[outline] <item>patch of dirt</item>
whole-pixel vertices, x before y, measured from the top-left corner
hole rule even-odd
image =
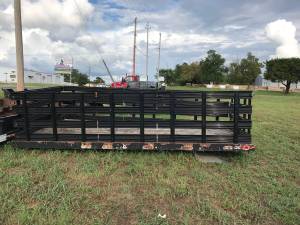
[[[27,203],[27,207],[31,209],[36,208],[39,204],[40,206],[40,202],[33,200],[32,200]]]
[[[77,164],[75,156],[73,154],[68,156],[64,159],[64,165],[68,172],[71,171],[75,170],[73,169],[76,168],[76,162]]]
[[[22,175],[25,171],[25,169],[21,167],[12,167],[14,168],[9,168],[5,170],[5,174],[6,173],[9,175]]]

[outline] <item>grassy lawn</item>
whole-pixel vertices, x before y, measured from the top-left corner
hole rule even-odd
[[[206,164],[199,161],[191,154],[153,153],[155,154],[117,152],[103,153],[93,152],[27,151],[16,149],[7,144],[0,152],[0,224],[85,224],[138,224],[142,225],[193,224],[269,224],[300,224],[300,95],[296,94],[285,96],[280,93],[266,92],[256,92],[253,102],[254,106],[253,143],[257,145],[257,152],[227,156],[229,163],[221,164]],[[158,218],[158,213],[167,215],[165,219]]]

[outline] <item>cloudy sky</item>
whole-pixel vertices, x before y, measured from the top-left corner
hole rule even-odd
[[[145,74],[145,55],[146,33],[145,26],[148,21],[150,25],[149,74],[153,77],[157,63],[158,43],[159,31],[162,35],[161,68],[171,68],[179,63],[196,61],[201,59],[209,49],[215,49],[225,57],[227,64],[244,56],[250,51],[263,60],[276,56],[283,57],[300,56],[300,50],[298,41],[300,37],[300,0],[208,0],[104,0],[22,0],[23,31],[25,68],[52,73],[55,64],[61,58],[70,63],[74,58],[74,66],[78,68],[83,72],[87,72],[90,64],[92,74],[106,74],[104,67],[101,63],[101,58],[105,59],[113,74],[120,75],[131,72],[131,67],[133,36],[133,23],[134,17],[138,17],[137,56],[137,74]],[[13,8],[12,0],[0,0],[0,68],[15,68],[15,54]]]

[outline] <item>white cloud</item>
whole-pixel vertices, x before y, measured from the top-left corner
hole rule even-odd
[[[145,46],[146,39],[145,26],[146,22],[150,23],[149,73],[154,76],[157,63],[157,52],[158,33],[162,32],[162,48],[161,67],[174,67],[177,63],[190,62],[204,57],[209,49],[215,49],[225,56],[236,55],[245,55],[247,51],[251,51],[255,54],[266,49],[264,57],[269,55],[271,44],[267,40],[264,30],[266,22],[259,17],[232,17],[234,14],[231,5],[225,4],[222,13],[216,13],[215,7],[220,7],[212,1],[201,1],[201,5],[198,0],[173,0],[159,1],[133,0],[129,1],[115,0],[98,2],[85,0],[22,0],[23,36],[25,63],[25,68],[52,72],[54,64],[62,57],[69,62],[73,56],[75,66],[83,72],[87,72],[90,64],[92,68],[92,74],[106,74],[106,70],[102,64],[101,58],[105,59],[113,75],[122,75],[131,71],[132,60],[133,30],[133,17],[138,16],[138,34],[137,69],[138,75],[145,72]],[[13,8],[13,0],[0,0],[0,66],[15,66],[15,50]],[[252,8],[249,14],[253,15],[257,10],[261,10],[259,5]],[[239,14],[245,14],[250,7],[245,7]],[[299,22],[293,18],[287,16],[298,26]],[[235,7],[243,4],[235,0]],[[274,14],[270,8],[268,16],[272,19],[269,15]],[[264,49],[257,49],[258,43]]]
[[[166,47],[176,47],[183,46],[181,47],[203,44],[217,44],[222,43],[228,40],[226,36],[222,35],[218,35],[200,34],[196,34],[176,33],[166,34],[168,33],[165,34],[165,43]]]
[[[78,27],[84,24],[85,18],[91,15],[94,9],[93,5],[86,0],[66,0],[62,1],[56,0],[47,0],[31,1],[25,0],[27,1],[23,1],[22,10],[24,21],[25,27],[54,27],[63,26]]]
[[[64,58],[69,61],[73,57],[77,68],[84,70],[90,63],[94,68],[96,70],[106,73],[100,58],[104,58],[110,66],[112,72],[123,73],[128,72],[131,63],[132,41],[132,34],[127,31],[131,28],[125,28],[115,32],[111,31],[107,31],[99,33],[92,33],[78,36],[74,41],[69,42],[51,39],[50,31],[38,28],[25,28],[23,32],[25,67],[32,69],[46,71],[44,70],[52,71],[54,65],[60,58]],[[15,63],[15,45],[13,32],[5,31],[0,31],[0,65],[8,65],[13,67]],[[41,66],[36,62],[42,62]]]
[[[93,15],[94,11],[94,6],[87,0],[37,0],[22,0],[21,8],[22,10],[22,21],[24,29],[29,28],[39,28],[49,30],[52,38],[59,39],[66,39],[70,38],[78,33],[80,29],[87,23],[89,18]],[[12,30],[14,22],[13,21],[14,15],[13,5],[13,1],[4,3],[3,9],[0,8],[0,29],[7,30]]]
[[[5,8],[2,12],[0,8],[0,29],[9,30],[11,30],[13,27],[13,9],[12,5],[9,5],[9,6]]]
[[[229,31],[232,30],[238,30],[246,28],[244,27],[246,26],[237,25],[231,24],[233,25],[226,25],[224,28]]]
[[[270,23],[265,27],[267,37],[271,40],[275,42],[279,45],[276,50],[276,55],[275,57],[283,58],[294,57],[300,57],[300,46],[296,38],[296,28],[292,22],[284,20],[285,19],[281,19]]]
[[[13,64],[10,59],[11,59],[12,53],[13,55],[15,51],[14,42],[14,37],[13,33],[6,31],[1,31],[1,28],[0,30],[0,63],[5,64],[10,64],[7,66],[11,66]]]

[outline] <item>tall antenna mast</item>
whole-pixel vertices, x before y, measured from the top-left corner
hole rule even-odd
[[[147,23],[146,26],[147,33],[147,37],[146,52],[146,72],[145,70],[146,78],[147,83],[148,81],[148,65],[149,51],[148,52],[149,48],[149,29],[151,29],[151,26],[150,28],[149,23]]]
[[[19,0],[14,0],[14,8],[15,28],[15,32],[16,52],[16,56],[17,76],[17,91],[24,91],[24,64],[23,49],[22,30],[21,8],[21,1]]]
[[[158,57],[157,72],[157,82],[159,82],[160,68],[160,58],[161,44],[161,33],[159,33],[159,38],[158,53]]]
[[[89,81],[89,86],[90,88],[91,80],[91,65],[89,64],[88,74],[90,75],[88,77]]]
[[[135,76],[136,74],[135,68],[136,66],[136,33],[137,21],[137,17],[135,17],[134,22],[134,41],[133,56],[133,65],[132,72],[132,76]]]
[[[70,77],[70,85],[72,85],[72,73],[74,69],[74,60],[73,55],[71,59],[72,60],[71,64],[72,63]]]

